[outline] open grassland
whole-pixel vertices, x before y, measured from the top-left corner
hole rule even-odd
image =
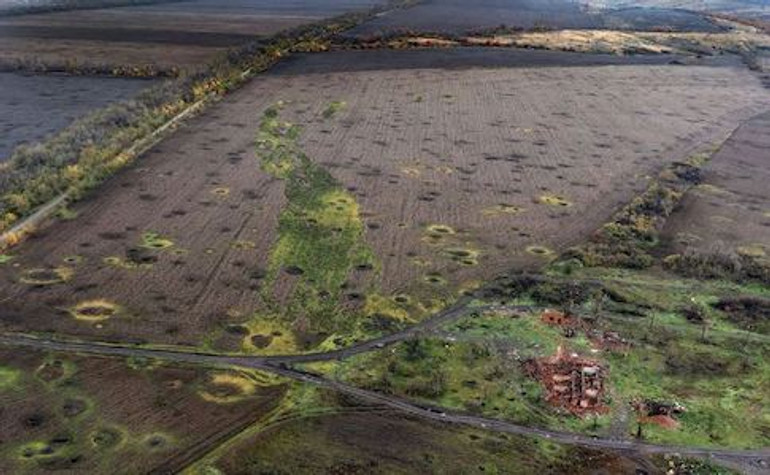
[[[81,473],[166,473],[175,472],[200,455],[267,414],[281,401],[286,386],[278,379],[261,373],[168,366],[154,361],[138,359],[112,359],[4,349],[0,351],[0,424],[3,428],[3,442],[0,448],[0,470],[4,473],[48,473],[53,470]]]
[[[596,68],[554,66],[548,68],[388,69],[377,52],[366,55],[369,67],[357,72],[334,72],[361,53],[347,52],[301,58],[253,82],[201,115],[83,203],[64,213],[64,219],[5,257],[2,268],[2,323],[7,330],[63,333],[91,338],[205,346],[212,349],[278,352],[344,345],[353,337],[390,330],[419,319],[505,269],[545,264],[566,247],[581,241],[648,183],[647,176],[669,161],[686,158],[693,149],[720,139],[740,121],[768,104],[767,92],[752,74],[728,62],[719,66],[621,65]],[[83,311],[110,316],[96,321],[76,317]],[[282,100],[279,116],[265,110]],[[462,51],[463,56],[488,54],[482,49]],[[320,64],[326,72],[307,74]],[[109,309],[88,302],[108,302]]]
[[[140,6],[68,11],[0,18],[0,64],[6,67],[39,70],[70,70],[98,68],[108,72],[113,69],[142,72],[190,70],[200,69],[228,48],[238,46],[253,40],[346,12],[365,10],[379,2],[372,0],[343,0],[268,2],[190,0]]]
[[[475,429],[453,428],[434,422],[428,423],[391,413],[325,392],[314,391],[305,396],[305,403],[310,397],[316,410],[310,411],[307,406],[257,433],[240,439],[185,472],[190,475],[210,473],[214,469],[230,474],[251,473],[274,473],[278,474],[311,473],[327,474],[340,473],[466,473],[478,471],[488,473],[532,473],[538,471],[553,473],[595,473],[600,470],[610,473],[624,473],[638,469],[651,473],[662,473],[665,462],[661,459],[648,459],[590,450],[574,449],[518,436],[486,433]]]
[[[28,76],[6,73],[1,73],[0,78],[0,106],[4,113],[0,120],[0,161],[9,157],[14,148],[23,143],[34,143],[66,126],[76,118],[95,108],[103,107],[113,102],[127,99],[152,83],[148,81],[117,78],[78,78],[55,76]]]
[[[433,405],[513,421],[527,426],[556,428],[622,439],[638,438],[666,444],[744,448],[760,448],[768,446],[769,411],[766,361],[770,347],[766,331],[745,331],[734,313],[725,312],[720,302],[751,298],[763,301],[769,296],[766,288],[680,279],[666,274],[593,269],[574,273],[566,280],[530,279],[526,277],[503,279],[488,288],[480,303],[498,302],[499,310],[481,311],[444,329],[375,354],[360,355],[337,365],[329,363],[309,365],[310,370],[323,372],[367,388],[417,400]],[[546,401],[546,388],[530,373],[532,359],[552,357],[559,347],[591,360],[606,369],[601,410],[578,415]],[[659,425],[653,414],[637,408],[640,402],[684,406],[668,427]],[[542,316],[547,307],[565,312],[570,318],[556,324]],[[530,306],[531,310],[507,310],[505,305]]]

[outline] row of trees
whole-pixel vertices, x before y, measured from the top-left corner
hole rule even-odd
[[[6,165],[0,168],[0,232],[5,231],[40,205],[63,193],[68,193],[75,199],[94,187],[131,161],[133,157],[124,151],[193,104],[211,97],[224,94],[243,83],[249,76],[267,70],[281,58],[295,51],[315,51],[326,48],[334,35],[359,23],[381,11],[383,6],[364,13],[353,13],[294,29],[265,40],[258,40],[229,51],[217,58],[207,68],[166,81],[141,93],[132,100],[114,104],[84,117],[44,142],[17,148]],[[389,7],[396,7],[405,0],[395,0]]]

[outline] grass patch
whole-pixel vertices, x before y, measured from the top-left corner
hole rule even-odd
[[[75,319],[88,322],[98,322],[106,320],[117,315],[121,312],[121,307],[114,303],[103,299],[94,299],[81,302],[69,309],[69,312]]]
[[[142,234],[142,242],[139,246],[147,249],[158,250],[162,250],[170,248],[174,246],[174,242],[156,232],[149,231]]]
[[[323,112],[322,114],[325,119],[329,119],[337,114],[347,106],[346,102],[342,101],[334,101],[329,104]]]
[[[257,153],[264,171],[286,181],[286,206],[279,216],[278,240],[271,250],[267,281],[275,285],[281,272],[287,272],[298,279],[288,302],[275,306],[275,313],[297,332],[329,335],[335,333],[353,331],[357,322],[356,316],[342,307],[343,286],[354,269],[368,268],[375,271],[378,266],[374,254],[364,241],[364,227],[355,198],[323,168],[312,162],[298,146],[299,128],[279,120],[280,104],[265,111],[258,133]]]

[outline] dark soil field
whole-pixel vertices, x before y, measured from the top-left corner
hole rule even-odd
[[[770,104],[768,93],[751,73],[729,62],[717,66],[641,65],[583,66],[585,56],[554,55],[555,67],[501,67],[500,50],[469,49],[458,52],[460,65],[479,64],[490,54],[494,68],[390,69],[391,52],[347,52],[305,56],[247,85],[189,123],[85,201],[73,207],[66,217],[18,248],[0,270],[3,330],[47,331],[90,338],[201,345],[237,351],[244,337],[243,326],[231,333],[226,325],[248,322],[264,308],[265,291],[287,296],[304,270],[291,266],[272,278],[269,290],[262,282],[276,261],[278,215],[287,204],[283,180],[260,171],[254,152],[254,139],[263,110],[283,99],[282,117],[302,127],[298,142],[319,174],[330,172],[363,222],[365,245],[372,250],[373,262],[351,271],[343,287],[346,298],[354,303],[367,294],[428,306],[436,299],[454,299],[458,292],[511,268],[538,268],[565,247],[583,240],[648,183],[647,177],[668,161],[684,159],[696,148],[722,139],[738,123]],[[445,67],[454,52],[420,52],[422,59],[435,53]],[[364,63],[363,71],[350,72],[347,65]],[[525,53],[511,52],[517,63]],[[531,53],[542,62],[542,52]]]
[[[770,197],[767,192],[770,181],[770,114],[766,113],[755,117],[740,126],[705,168],[704,183],[688,193],[683,200],[680,209],[672,215],[664,232],[668,245],[668,251],[680,253],[690,251],[712,253],[735,254],[763,259],[770,256]]]
[[[6,73],[0,73],[0,108],[3,112],[0,122],[0,161],[8,157],[15,147],[24,143],[33,143],[62,128],[78,117],[95,108],[103,107],[112,102],[127,99],[154,82],[144,80],[113,78],[74,77],[60,76],[34,76]]]
[[[212,465],[229,474],[273,473],[278,474],[311,473],[318,474],[357,473],[381,474],[434,473],[532,473],[541,472],[554,474],[631,473],[637,470],[652,474],[664,473],[653,461],[634,459],[615,454],[589,450],[574,450],[555,445],[546,449],[544,445],[524,437],[488,434],[472,429],[453,428],[392,414],[368,413],[342,408],[341,414],[307,418],[286,422],[236,446]]]
[[[141,6],[58,12],[11,17],[0,19],[0,61],[10,64],[16,61],[39,62],[51,64],[70,62],[86,65],[151,65],[162,68],[180,67],[186,69],[202,66],[221,51],[247,42],[257,37],[272,35],[280,31],[350,11],[363,10],[378,2],[371,0],[329,0],[314,2],[304,0],[285,2],[276,1],[256,2],[241,0],[214,1],[210,0],[192,0]]]
[[[0,425],[3,429],[0,445],[0,473],[48,473],[53,470],[71,473],[174,473],[195,457],[257,421],[279,403],[285,388],[259,375],[185,367],[163,366],[152,361],[97,358],[13,350],[0,348]]]
[[[362,37],[407,31],[461,34],[503,26],[516,29],[592,29],[597,28],[639,30],[655,29],[681,31],[719,31],[716,26],[699,15],[687,12],[656,9],[626,9],[614,11],[589,10],[578,2],[567,0],[482,0],[474,2],[472,7],[464,0],[427,0],[411,8],[383,15],[352,30],[349,35]]]

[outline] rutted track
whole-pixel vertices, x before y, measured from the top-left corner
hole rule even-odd
[[[419,333],[431,330],[442,324],[474,311],[482,311],[491,307],[480,307],[470,308],[459,305],[437,315],[421,324],[392,335],[368,341],[346,349],[319,354],[276,356],[231,356],[158,349],[142,348],[83,342],[72,342],[19,335],[0,335],[0,345],[23,347],[49,351],[81,353],[119,357],[134,357],[151,358],[174,362],[212,366],[234,366],[268,371],[288,378],[334,390],[369,402],[417,416],[447,423],[466,425],[499,432],[543,438],[558,443],[589,448],[653,454],[675,453],[686,456],[720,458],[748,465],[760,470],[770,464],[770,450],[743,450],[672,446],[635,441],[600,438],[571,433],[524,426],[500,420],[447,411],[443,409],[416,404],[400,398],[381,394],[291,368],[289,364],[296,363],[339,359],[365,352],[407,339]]]

